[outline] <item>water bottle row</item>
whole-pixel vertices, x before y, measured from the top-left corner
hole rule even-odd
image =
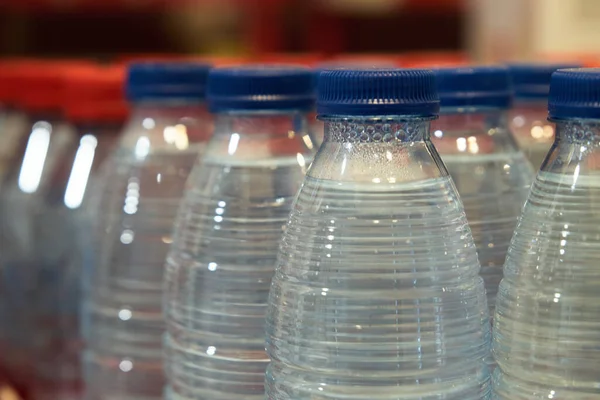
[[[24,127],[35,121],[22,150],[22,160],[6,169],[0,186],[1,323],[11,328],[3,330],[6,365],[31,372],[40,388],[36,398],[85,398],[85,399],[600,399],[600,306],[594,295],[600,275],[594,273],[600,232],[595,229],[598,187],[594,152],[599,141],[595,131],[600,118],[600,71],[562,70],[549,77],[558,66],[443,68],[434,70],[374,68],[319,70],[280,66],[210,68],[203,64],[132,64],[127,75],[127,99],[134,105],[122,135],[117,135],[116,122],[122,120],[122,104],[112,101],[109,106],[104,90],[116,86],[99,82],[94,102],[72,101],[103,128],[77,125],[77,135],[47,118],[31,117]],[[555,125],[544,120],[549,96],[550,120],[557,123],[555,139],[537,177],[519,145],[531,152],[532,161],[555,137]],[[491,315],[495,315],[494,357],[498,365],[492,390]],[[13,123],[10,112],[0,124],[3,135]],[[47,388],[60,381],[65,393],[57,394]],[[97,118],[101,109],[114,118]],[[311,123],[316,109],[320,124]]]

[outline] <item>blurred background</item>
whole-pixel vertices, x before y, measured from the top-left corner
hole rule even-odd
[[[298,53],[325,56],[341,53],[387,53],[439,51],[470,55],[475,61],[484,62],[515,59],[567,59],[595,63],[600,44],[600,30],[594,29],[600,20],[600,2],[594,0],[273,0],[0,0],[0,56],[41,56],[115,58],[137,55],[154,56],[169,54],[217,55],[221,57],[261,57],[267,54],[284,53]]]

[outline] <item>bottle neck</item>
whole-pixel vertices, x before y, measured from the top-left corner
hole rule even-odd
[[[321,117],[325,126],[325,138],[308,173],[312,178],[357,184],[376,185],[378,189],[386,185],[394,185],[444,177],[449,175],[430,139],[430,118],[406,117],[387,118],[383,117],[358,118],[354,117],[341,118]]]
[[[600,144],[600,120],[560,120],[556,122],[556,139],[571,144],[579,144],[590,147],[598,147]]]
[[[400,144],[415,142],[428,141],[430,138],[430,119],[413,117],[401,118],[370,117],[366,118],[352,117],[337,118],[321,117],[324,123],[324,142],[353,143],[373,143]]]
[[[550,172],[583,175],[595,174],[600,173],[600,120],[556,120],[556,134],[554,142],[542,166],[542,170]]]
[[[221,113],[216,115],[215,120],[215,135],[236,133],[240,135],[282,136],[301,134],[307,133],[307,114],[299,112],[284,113],[286,114],[250,113]]]
[[[308,133],[307,114],[298,110],[286,113],[220,113],[215,116],[215,124],[214,133],[205,152],[205,159],[212,163],[251,163],[268,164],[285,157],[292,162],[297,162],[303,167],[308,165],[312,159],[312,154],[316,147]]]
[[[447,154],[462,154],[467,155],[486,154],[502,152],[518,152],[518,147],[508,127],[507,110],[503,109],[470,110],[466,111],[459,109],[443,109],[438,120],[434,121],[432,125],[432,140],[442,155]]]

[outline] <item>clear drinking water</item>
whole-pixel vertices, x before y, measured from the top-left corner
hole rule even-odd
[[[510,241],[519,216],[528,193],[534,174],[530,163],[516,145],[508,130],[503,127],[504,113],[498,112],[480,112],[475,114],[460,115],[441,115],[439,120],[433,122],[433,141],[452,177],[460,195],[477,249],[481,266],[481,275],[485,281],[490,313],[494,310],[499,283],[502,278],[502,268]],[[494,131],[493,136],[489,135],[490,130]]]
[[[81,342],[79,324],[79,311],[81,295],[81,275],[83,270],[91,268],[94,262],[91,235],[91,223],[90,216],[84,206],[93,190],[93,178],[116,142],[120,128],[119,123],[78,125],[76,138],[64,153],[58,167],[50,178],[51,184],[43,197],[40,210],[33,215],[36,221],[35,247],[38,258],[36,262],[36,294],[27,304],[35,310],[38,323],[30,328],[43,333],[36,342],[34,367],[35,378],[31,385],[33,398],[38,399],[81,399]]]
[[[169,383],[165,396],[170,399],[264,399],[264,375],[268,360],[264,348],[264,321],[270,284],[276,261],[279,241],[294,199],[312,157],[313,142],[307,131],[307,113],[314,103],[310,71],[305,69],[248,67],[212,70],[208,83],[208,103],[217,114],[215,131],[203,159],[195,168],[177,221],[175,238],[167,259],[165,309],[167,321],[167,334],[165,338],[166,367]],[[242,93],[253,100],[238,103],[235,98]],[[255,86],[245,86],[250,81]]]
[[[585,400],[600,398],[600,378],[598,372],[600,361],[600,302],[598,298],[599,283],[600,235],[598,228],[600,221],[600,160],[597,147],[600,142],[600,84],[600,70],[562,70],[553,75],[549,99],[550,116],[557,124],[557,137],[535,181],[512,240],[504,268],[504,276],[498,295],[494,339],[494,355],[499,367],[494,378],[495,398],[515,400],[536,399]]]
[[[317,106],[320,116],[325,122],[325,138],[301,188],[282,240],[267,313],[267,353],[271,359],[266,378],[266,398],[270,400],[413,399],[489,399],[491,387],[486,359],[489,352],[490,332],[488,310],[475,247],[458,194],[436,150],[429,139],[429,123],[438,110],[433,73],[420,70],[375,70],[326,71],[321,74]]]
[[[103,168],[99,186],[103,192],[97,204],[96,239],[97,266],[84,277],[84,289],[89,294],[83,306],[83,329],[86,347],[83,363],[87,399],[161,399],[163,382],[161,341],[164,325],[161,310],[163,265],[171,239],[172,227],[185,187],[186,180],[197,157],[202,153],[207,135],[202,108],[192,106],[156,107],[138,107],[132,116],[120,144]]]
[[[436,71],[441,105],[441,117],[432,123],[432,139],[452,177],[462,200],[477,249],[481,266],[481,274],[485,283],[490,314],[493,315],[499,283],[502,278],[502,268],[511,238],[534,175],[531,165],[516,143],[507,125],[506,114],[511,99],[508,70],[498,67],[477,67],[473,68],[441,69]]]

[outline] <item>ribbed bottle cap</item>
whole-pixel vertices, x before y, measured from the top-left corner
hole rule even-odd
[[[589,119],[600,119],[600,68],[591,68],[587,69],[565,69],[554,72],[551,78],[549,101],[549,117],[552,119],[570,119],[574,118]]]
[[[339,69],[322,71],[318,81],[317,113],[321,115],[342,115],[375,116],[398,115],[431,117],[437,115],[439,108],[439,102],[435,85],[435,77],[432,71],[413,69],[376,68],[372,69]]]
[[[236,67],[216,68],[209,75],[207,100],[211,112],[238,111],[285,110],[311,110],[314,106],[314,93],[313,74],[309,68],[287,65],[249,65]]]
[[[153,101],[203,101],[205,97],[207,77],[211,66],[208,64],[192,62],[151,62],[149,63],[134,63],[129,66],[126,85],[127,98],[132,102]]]
[[[511,103],[511,88],[509,72],[507,68],[500,66],[483,66],[479,67],[441,68],[435,70],[438,91],[441,107],[483,107],[508,108]]]
[[[576,64],[556,64],[534,63],[523,63],[521,64],[510,64],[509,69],[512,80],[514,97],[517,100],[528,101],[543,100],[547,100],[549,92],[550,82],[552,73],[558,69],[575,68],[581,67]]]

